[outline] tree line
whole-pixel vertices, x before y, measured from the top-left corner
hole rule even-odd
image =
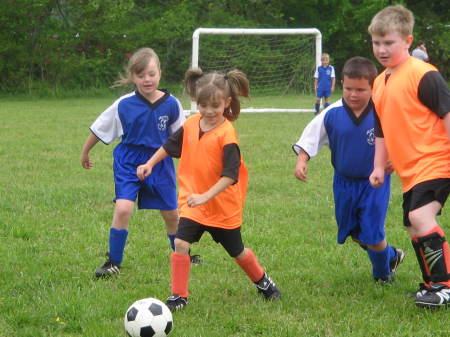
[[[103,88],[111,85],[123,68],[128,56],[141,46],[149,46],[155,49],[161,60],[164,81],[168,83],[179,83],[190,63],[193,31],[199,27],[294,28],[318,28],[323,34],[323,51],[329,53],[338,72],[347,58],[357,55],[373,58],[370,37],[366,29],[373,15],[388,4],[402,3],[384,0],[246,0],[32,0],[0,0],[0,59],[1,93],[31,93],[36,90],[78,89]],[[414,12],[416,20],[415,40],[426,40],[431,62],[436,65],[448,81],[450,73],[448,58],[450,46],[450,14],[445,1],[409,0],[403,4]]]

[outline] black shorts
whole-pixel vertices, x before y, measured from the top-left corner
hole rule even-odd
[[[235,258],[237,256],[244,250],[244,246],[240,231],[240,227],[233,229],[226,229],[208,226],[203,225],[199,223],[189,219],[181,217],[179,221],[178,229],[176,237],[191,244],[199,241],[205,231],[209,232],[215,242],[220,243],[231,257]]]
[[[442,209],[449,195],[450,191],[450,178],[443,178],[441,179],[436,179],[423,182],[416,185],[410,190],[403,194],[403,221],[405,226],[411,226],[409,219],[409,212],[410,212],[427,204],[434,201],[438,201],[441,205]],[[439,211],[438,216],[441,212]]]

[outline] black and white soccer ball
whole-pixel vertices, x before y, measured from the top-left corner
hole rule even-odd
[[[144,298],[133,303],[126,312],[124,319],[125,332],[131,337],[164,337],[169,334],[173,327],[173,321],[172,314],[168,307],[164,303],[157,299],[153,298]]]

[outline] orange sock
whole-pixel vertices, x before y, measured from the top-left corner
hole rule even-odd
[[[171,276],[172,284],[171,286],[172,290],[172,294],[178,295],[182,297],[188,297],[188,284],[190,268],[190,259],[189,255],[181,254],[175,252],[171,254]]]
[[[235,259],[239,266],[243,269],[250,279],[254,282],[261,280],[264,275],[264,270],[260,265],[256,257],[251,249],[245,248],[246,254],[246,256],[240,259]]]
[[[437,225],[428,232],[418,237],[412,237],[413,245],[421,240],[420,239],[431,235],[435,233],[441,238],[443,239],[442,246],[442,257],[444,261],[441,273],[450,274],[450,252],[448,243],[445,239],[445,234],[441,227]],[[421,266],[423,274],[424,273],[431,276],[433,274],[425,257],[423,249],[416,249],[416,254],[419,254],[418,259],[419,257],[419,263]],[[450,288],[450,281],[448,278],[447,280],[437,282],[443,284]],[[422,264],[420,260],[424,261]]]

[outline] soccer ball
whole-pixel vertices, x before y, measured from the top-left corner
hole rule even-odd
[[[173,321],[172,314],[168,307],[164,303],[157,299],[153,298],[144,298],[133,303],[127,310],[124,319],[125,330],[130,337],[164,337],[169,334],[173,327]]]

